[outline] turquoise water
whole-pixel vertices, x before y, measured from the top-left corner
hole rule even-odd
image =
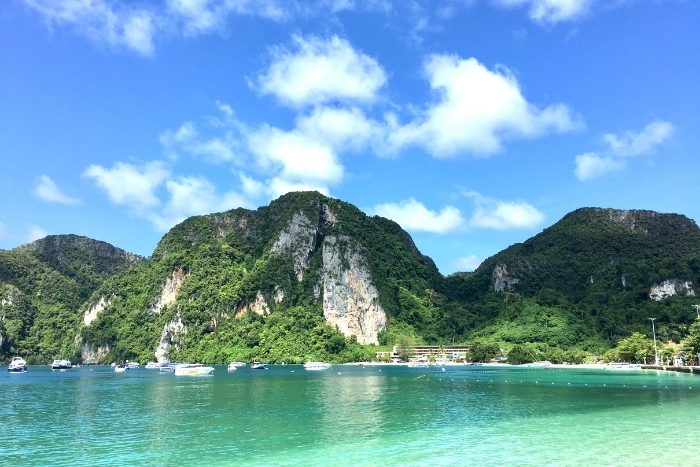
[[[30,367],[26,374],[0,373],[0,465],[66,465],[75,466],[112,465],[456,465],[498,466],[509,465],[663,466],[700,464],[700,376],[668,372],[472,367],[448,367],[446,371],[389,366],[335,365],[331,371],[307,372],[300,366],[288,365],[262,370],[240,369],[229,374],[224,366],[217,366],[213,376],[192,378],[138,368],[118,375],[108,367],[93,367],[51,372],[47,367]]]

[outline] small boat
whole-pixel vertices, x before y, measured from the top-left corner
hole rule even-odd
[[[176,376],[203,376],[213,374],[214,368],[209,366],[205,366],[202,364],[187,364],[185,365],[179,365],[174,368],[174,372]]]
[[[72,365],[70,361],[65,359],[55,359],[49,367],[53,370],[63,370],[72,368]]]
[[[127,360],[126,365],[128,369],[133,369],[141,367],[139,366],[141,365],[137,362],[128,362]]]
[[[164,364],[159,363],[155,362],[148,362],[145,366],[146,369],[160,369]]]
[[[641,369],[642,365],[640,364],[636,364],[625,362],[612,362],[605,365],[603,369],[610,370],[637,370]]]
[[[431,365],[427,362],[409,362],[408,365],[409,368],[429,368],[430,366]]]
[[[160,372],[163,373],[170,373],[174,372],[176,367],[183,366],[187,366],[188,364],[184,362],[172,362],[170,363],[166,363],[161,365],[160,368]]]
[[[309,370],[326,370],[331,369],[331,364],[323,362],[312,362],[310,361],[304,364],[304,369]]]
[[[267,367],[266,364],[258,362],[254,362],[251,364],[251,368],[255,370],[265,369],[266,371]]]
[[[543,368],[552,366],[552,363],[549,361],[539,361],[537,362],[533,362],[524,364],[521,366],[528,367]]]
[[[129,369],[128,365],[124,364],[118,364],[114,366],[114,371],[118,373],[121,373],[126,371]]]
[[[230,362],[228,366],[228,371],[235,371],[239,368],[245,367],[246,365],[245,363],[241,362]]]
[[[27,370],[27,366],[26,362],[23,358],[19,357],[14,357],[8,366],[8,371],[17,373],[26,372]]]

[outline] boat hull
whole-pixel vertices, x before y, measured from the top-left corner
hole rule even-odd
[[[213,374],[214,368],[212,367],[207,367],[203,366],[199,367],[189,367],[182,366],[174,368],[174,374],[177,376],[205,376]]]

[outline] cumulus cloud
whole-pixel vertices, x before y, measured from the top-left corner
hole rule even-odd
[[[627,130],[623,135],[607,134],[603,137],[610,147],[610,151],[616,155],[628,157],[633,157],[650,153],[654,147],[661,143],[672,135],[674,127],[671,123],[663,121],[656,121],[646,126],[639,134]]]
[[[32,226],[29,231],[25,237],[25,241],[29,243],[45,237],[50,233],[40,227],[36,226]]]
[[[566,21],[571,21],[579,19],[586,14],[591,6],[597,0],[496,0],[497,3],[509,7],[528,6],[528,15],[534,22],[553,24]]]
[[[655,121],[645,127],[641,132],[637,133],[630,131],[626,131],[620,135],[612,134],[604,134],[603,139],[609,148],[602,153],[590,152],[575,156],[575,165],[574,174],[580,181],[587,181],[614,171],[622,170],[626,165],[626,159],[648,154],[652,152],[654,148],[669,138],[673,133],[675,129],[671,123],[663,121]]]
[[[64,204],[72,205],[81,204],[81,199],[73,198],[63,193],[62,191],[51,178],[45,175],[41,175],[32,193],[36,196],[46,201]]]
[[[465,221],[461,215],[460,210],[453,206],[445,206],[438,212],[427,208],[421,203],[413,198],[410,198],[399,203],[387,203],[374,206],[371,211],[375,214],[393,220],[402,226],[405,230],[420,232],[428,232],[442,234],[452,233],[461,229],[464,227]]]
[[[491,71],[474,58],[464,59],[454,55],[432,55],[425,64],[425,71],[431,86],[440,96],[438,100],[427,107],[417,119],[397,129],[390,134],[389,141],[397,149],[412,144],[420,145],[436,157],[447,157],[463,152],[485,155],[500,151],[504,139],[536,137],[549,131],[566,132],[581,126],[579,119],[564,104],[554,104],[542,110],[527,102],[521,92],[518,82],[508,69],[501,67]]]
[[[476,228],[488,228],[500,230],[519,229],[528,229],[533,228],[542,223],[545,217],[544,214],[523,200],[509,201],[486,197],[474,191],[464,192],[465,196],[471,199],[474,205],[474,210],[472,216],[468,221],[469,226]]]
[[[469,255],[471,256],[459,258],[455,261],[454,266],[456,270],[461,271],[472,271],[476,269],[483,262],[483,258],[479,258],[474,255]]]
[[[111,169],[94,164],[86,169],[84,175],[93,180],[97,187],[103,190],[112,203],[126,207],[135,215],[150,220],[159,231],[166,231],[189,216],[198,215],[240,207],[251,207],[250,199],[232,190],[219,196],[215,186],[204,177],[182,176],[175,176],[164,162],[154,161],[139,166],[118,161]]]
[[[135,7],[131,5],[107,0],[24,0],[25,4],[39,13],[48,25],[70,26],[98,43],[106,43],[114,47],[124,47],[143,55],[151,55],[155,49],[153,39],[158,19],[151,10]]]
[[[625,165],[626,161],[606,156],[601,156],[596,153],[586,153],[575,156],[575,168],[574,172],[576,177],[582,181],[587,181],[613,171],[621,170]]]
[[[257,77],[257,88],[262,94],[273,95],[282,103],[294,107],[301,107],[336,102],[369,104],[376,100],[378,91],[387,80],[384,71],[374,59],[354,49],[347,41],[336,36],[326,39],[310,37],[293,36],[294,51],[281,47],[272,49],[273,60],[266,72]]]

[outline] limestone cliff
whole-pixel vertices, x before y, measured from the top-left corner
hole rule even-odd
[[[695,292],[692,287],[692,283],[689,281],[684,281],[677,279],[668,279],[659,284],[653,284],[649,295],[652,300],[658,301],[674,295],[689,296],[695,296]]]
[[[183,324],[179,311],[175,319],[169,322],[164,325],[158,345],[155,350],[155,356],[158,363],[165,363],[169,362],[168,355],[171,346],[178,348],[182,345],[182,342],[187,332],[187,327]]]
[[[377,289],[372,283],[369,271],[360,249],[357,245],[352,245],[349,238],[341,236],[337,238],[333,236],[327,236],[323,244],[323,267],[322,271],[323,293],[323,306],[324,316],[328,323],[336,327],[347,336],[355,335],[358,342],[363,344],[378,343],[377,334],[386,328],[386,315],[380,304]]]
[[[171,276],[167,278],[165,283],[162,288],[160,296],[155,304],[149,308],[149,312],[153,314],[159,314],[165,306],[170,306],[176,302],[177,295],[185,280],[190,275],[184,273],[182,269],[181,269],[174,270]]]

